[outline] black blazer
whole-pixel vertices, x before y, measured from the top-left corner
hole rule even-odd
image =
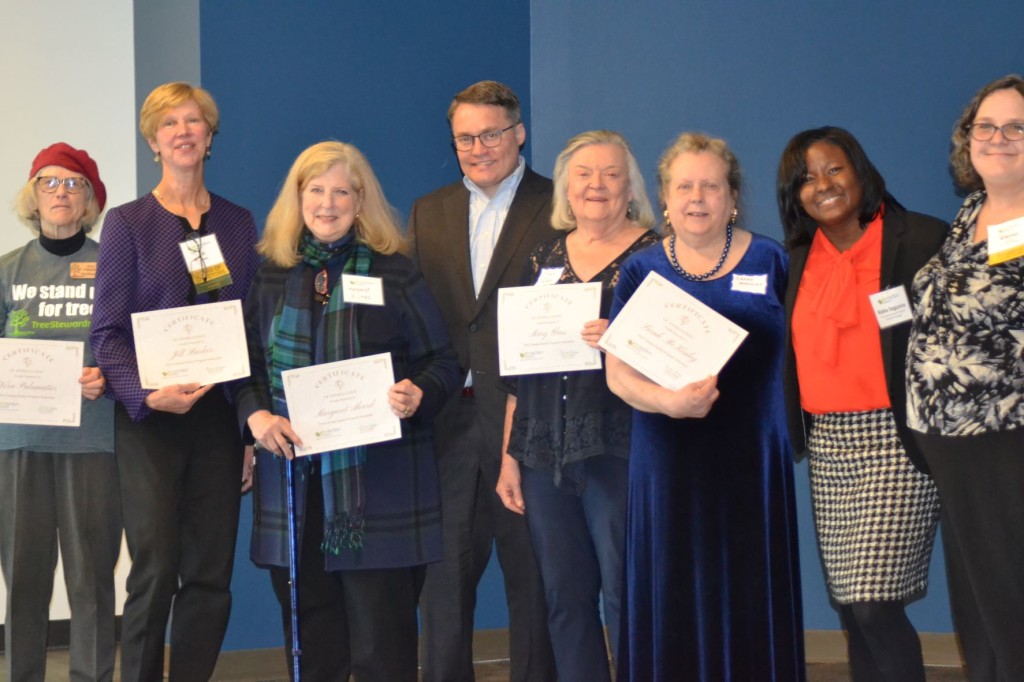
[[[494,250],[479,296],[475,297],[470,261],[469,234],[469,192],[461,180],[441,188],[417,200],[411,210],[408,227],[414,257],[440,307],[463,374],[472,369],[474,393],[487,429],[495,433],[494,457],[499,457],[506,393],[499,389],[497,323],[497,290],[502,287],[519,286],[527,258],[535,245],[557,235],[550,224],[552,192],[552,182],[527,168],[517,190]],[[438,431],[444,429],[444,423],[438,423]]]
[[[883,223],[880,285],[882,289],[903,285],[909,296],[914,275],[939,249],[945,239],[949,226],[937,218],[905,210],[897,205],[887,205]],[[792,342],[792,313],[807,257],[810,249],[810,243],[789,248],[789,276],[785,300],[787,330],[784,383],[789,433],[797,461],[802,459],[806,451],[805,415],[801,407],[795,357]],[[909,458],[919,470],[928,474],[928,469],[906,425],[906,387],[905,366],[910,324],[906,322],[880,331],[881,349],[887,389],[900,438]]]

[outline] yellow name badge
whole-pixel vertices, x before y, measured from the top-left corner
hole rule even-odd
[[[230,285],[232,280],[229,270],[225,262],[215,234],[211,234],[200,237],[194,233],[179,244],[187,268],[189,272],[197,293],[204,293]]]
[[[1024,256],[1024,216],[1003,223],[988,226],[988,265],[995,265]]]

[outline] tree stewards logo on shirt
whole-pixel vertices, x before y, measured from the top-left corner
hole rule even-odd
[[[88,329],[93,308],[94,286],[84,283],[69,285],[48,285],[40,286],[23,283],[12,283],[9,294],[11,300],[17,304],[18,308],[10,313],[7,320],[8,335],[12,337],[27,337],[35,335],[36,331],[62,329]]]

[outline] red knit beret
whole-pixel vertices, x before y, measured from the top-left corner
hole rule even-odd
[[[40,151],[33,161],[29,177],[30,181],[42,168],[49,166],[60,166],[70,171],[80,173],[89,181],[101,212],[105,208],[106,196],[105,186],[101,180],[96,162],[89,155],[86,151],[77,149],[63,142],[58,142]]]

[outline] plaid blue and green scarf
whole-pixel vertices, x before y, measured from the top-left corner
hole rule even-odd
[[[315,240],[308,230],[304,230],[299,247],[302,260],[288,275],[283,296],[272,323],[266,352],[274,414],[288,417],[281,372],[292,369],[306,367],[314,363],[313,318],[312,305],[321,305],[313,299],[314,278],[317,271],[340,258],[346,258],[343,273],[367,276],[372,262],[372,252],[366,245],[348,240],[333,250]],[[322,550],[337,555],[344,549],[360,549],[363,543],[365,502],[362,476],[367,448],[360,446],[301,458],[296,461],[296,471],[302,478],[315,457],[320,459],[325,514]],[[333,288],[320,325],[324,363],[359,357],[360,348],[356,319],[356,307],[343,301],[340,278]]]

